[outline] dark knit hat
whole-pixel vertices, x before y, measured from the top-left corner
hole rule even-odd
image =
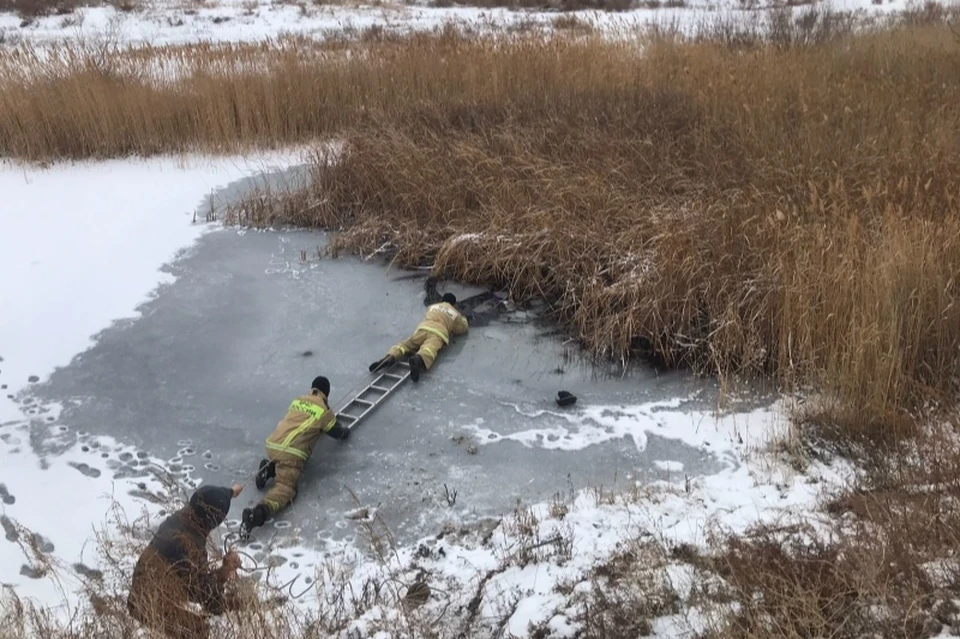
[[[190,506],[199,519],[203,528],[208,532],[212,530],[222,523],[228,514],[234,491],[228,487],[214,486],[201,486],[190,498]]]
[[[330,390],[330,382],[326,377],[322,376],[318,376],[312,381],[311,388],[321,391],[325,396],[329,396]]]

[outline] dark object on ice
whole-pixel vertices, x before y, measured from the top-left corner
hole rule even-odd
[[[35,383],[39,381],[39,377],[35,375],[32,375],[28,377],[28,382],[31,383]]]
[[[577,397],[567,391],[562,390],[558,392],[558,396],[556,401],[558,405],[563,407],[572,405],[576,403]]]

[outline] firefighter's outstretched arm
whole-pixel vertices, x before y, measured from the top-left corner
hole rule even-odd
[[[327,429],[325,429],[326,434],[331,437],[338,440],[346,440],[349,436],[350,430],[341,424],[338,420],[334,420]]]

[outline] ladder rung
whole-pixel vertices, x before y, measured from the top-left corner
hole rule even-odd
[[[372,385],[367,388],[374,390],[380,391],[385,393],[390,391],[390,389],[380,386],[376,385]]]
[[[355,398],[352,403],[356,403],[365,404],[369,406],[373,406],[373,402],[366,400],[358,398]]]
[[[385,373],[382,377],[384,377],[400,380],[404,378],[401,376],[389,373]]]

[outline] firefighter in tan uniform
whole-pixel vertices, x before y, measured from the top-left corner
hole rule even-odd
[[[370,373],[383,368],[388,368],[405,356],[410,355],[411,378],[417,383],[421,373],[431,368],[440,350],[449,344],[451,335],[462,335],[468,332],[468,319],[455,307],[457,300],[453,294],[447,293],[442,296],[442,301],[428,307],[425,317],[410,337],[389,349],[388,355],[369,366]]]
[[[270,478],[276,479],[274,485],[254,508],[248,508],[243,511],[242,520],[246,535],[255,527],[262,526],[268,518],[274,516],[293,501],[297,493],[297,485],[306,461],[310,458],[314,447],[322,434],[341,440],[347,440],[350,430],[337,423],[336,416],[327,404],[330,386],[328,378],[320,376],[313,380],[310,394],[298,397],[291,404],[286,415],[266,441],[267,459],[262,459],[255,480],[257,488],[262,491]]]

